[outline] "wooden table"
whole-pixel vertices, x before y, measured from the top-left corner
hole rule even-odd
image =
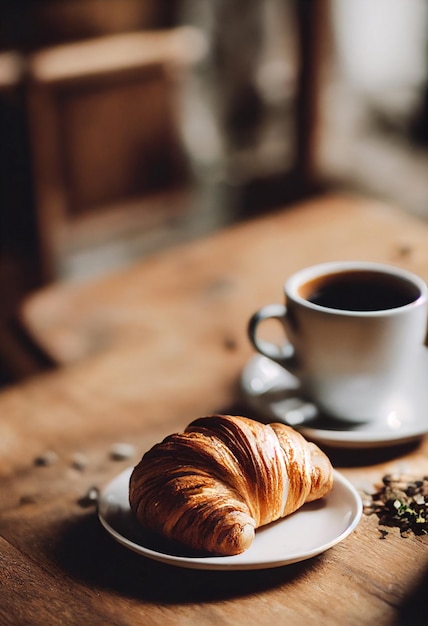
[[[137,462],[143,451],[170,432],[179,430],[195,417],[221,411],[246,412],[239,391],[239,375],[253,352],[245,335],[249,315],[264,303],[281,301],[283,278],[305,264],[340,258],[384,261],[411,269],[428,280],[428,225],[409,215],[376,201],[343,196],[324,196],[233,227],[208,238],[156,255],[126,270],[93,283],[50,287],[27,302],[22,314],[35,337],[62,367],[1,392],[0,396],[0,624],[70,624],[218,625],[303,624],[354,625],[427,624],[425,595],[428,584],[428,535],[403,538],[395,528],[382,540],[377,517],[364,515],[356,530],[341,543],[311,560],[270,570],[235,572],[213,572],[177,568],[152,561],[121,547],[101,528],[94,503],[86,497],[92,487],[101,488],[124,468]],[[390,471],[428,475],[428,438],[411,445],[362,451],[329,451],[334,465],[359,489],[375,483]],[[118,442],[133,444],[132,457],[118,460],[112,450]]]

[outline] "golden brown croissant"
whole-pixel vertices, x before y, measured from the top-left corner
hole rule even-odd
[[[233,555],[245,551],[253,541],[255,529],[294,512],[305,503],[324,497],[332,488],[332,467],[326,455],[314,444],[306,441],[304,437],[290,427],[277,423],[266,425],[247,418],[227,415],[215,415],[194,420],[183,433],[171,435],[148,451],[132,472],[129,488],[130,506],[140,523],[147,528],[191,548],[208,553],[222,555]]]

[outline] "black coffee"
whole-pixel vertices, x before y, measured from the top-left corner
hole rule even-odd
[[[299,294],[308,301],[324,307],[342,310],[361,311],[372,311],[392,309],[406,305],[416,300],[420,295],[420,289],[405,279],[376,271],[352,270],[318,277],[302,285],[299,289]]]

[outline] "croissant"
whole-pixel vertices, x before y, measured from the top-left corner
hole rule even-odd
[[[170,435],[147,452],[132,472],[129,485],[129,500],[131,509],[142,526],[166,538],[203,553],[219,555],[234,555],[243,552],[251,545],[257,528],[290,514],[300,508],[303,504],[324,497],[332,488],[332,467],[328,458],[314,443],[307,442],[302,435],[290,427],[279,423],[265,424],[243,417],[224,415],[215,415],[196,419],[182,433]]]

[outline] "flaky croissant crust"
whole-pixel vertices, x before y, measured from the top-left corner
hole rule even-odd
[[[280,423],[264,424],[244,417],[225,415],[214,415],[194,420],[183,433],[170,435],[146,453],[132,472],[129,488],[129,498],[131,509],[143,526],[163,536],[196,550],[219,555],[232,555],[245,551],[253,541],[255,529],[290,514],[300,508],[304,503],[324,497],[332,488],[332,467],[326,455],[316,446],[290,427]]]

